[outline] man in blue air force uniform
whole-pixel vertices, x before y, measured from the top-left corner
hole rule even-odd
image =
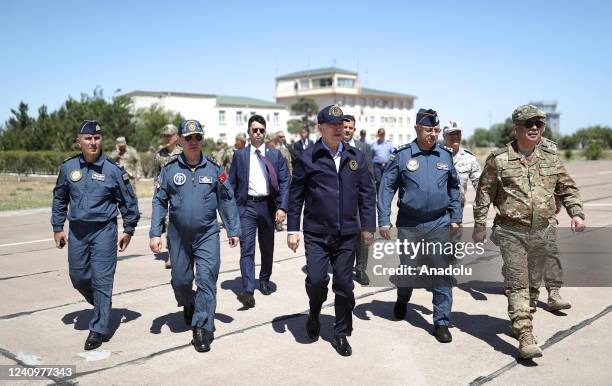
[[[117,261],[117,248],[123,252],[129,244],[140,217],[136,198],[130,182],[128,173],[116,163],[105,156],[101,151],[102,133],[98,121],[88,120],[81,123],[78,130],[76,141],[82,153],[64,161],[53,192],[52,215],[51,221],[56,245],[60,249],[68,242],[68,251],[69,273],[72,284],[94,308],[93,316],[89,325],[90,332],[84,346],[85,350],[97,349],[110,333],[109,327],[114,277]],[[123,233],[118,243],[117,216],[120,210],[123,220]],[[67,238],[63,228],[67,215],[69,220],[69,233]]]
[[[153,207],[150,234],[150,248],[155,253],[159,253],[164,220],[169,207],[169,217],[168,236],[172,245],[170,252],[172,264],[171,283],[179,306],[183,306],[185,322],[192,327],[193,334],[192,344],[197,352],[209,351],[215,328],[214,323],[216,304],[216,286],[220,265],[220,249],[219,228],[216,215],[218,209],[226,228],[230,247],[236,247],[240,230],[240,222],[233,191],[223,170],[212,157],[204,157],[201,152],[203,139],[203,129],[200,123],[194,120],[182,121],[179,128],[180,140],[184,152],[163,167],[157,182],[157,188],[152,203]],[[194,277],[194,267],[196,271],[195,279],[196,289],[195,294],[192,288]]]
[[[458,176],[454,168],[451,150],[436,143],[440,130],[437,113],[433,110],[420,109],[417,114],[415,127],[417,139],[411,143],[397,148],[382,176],[378,196],[378,207],[380,234],[386,239],[390,238],[390,221],[391,203],[395,192],[399,189],[397,225],[399,239],[414,242],[424,241],[441,245],[449,241],[449,227],[458,229],[462,219]],[[449,330],[452,301],[452,284],[450,276],[434,277],[432,286],[433,302],[434,336],[441,342],[446,343],[452,340]],[[401,265],[408,266],[424,260],[429,268],[441,268],[448,267],[451,258],[439,250],[427,255],[409,256],[400,254]],[[403,319],[412,293],[412,287],[405,283],[398,283],[398,294],[394,309],[395,316],[399,319]]]

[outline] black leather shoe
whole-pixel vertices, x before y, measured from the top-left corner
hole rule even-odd
[[[393,313],[394,311],[394,316],[399,320],[400,320],[404,319],[407,309],[407,304],[408,303],[397,300],[395,303]]]
[[[269,281],[260,281],[259,285],[259,289],[262,294],[265,295],[270,295],[272,292],[272,288]]]
[[[91,331],[90,332],[85,342],[84,347],[85,350],[92,350],[97,348],[101,346],[103,341],[103,335],[97,332]]]
[[[452,341],[452,336],[447,326],[443,325],[438,325],[434,326],[434,335],[439,342],[444,343],[448,343]]]
[[[191,326],[192,321],[195,310],[195,306],[194,305],[190,305],[188,306],[184,306],[183,308],[183,312],[184,320],[187,325],[187,326]]]
[[[255,306],[255,300],[253,294],[252,294],[245,292],[241,292],[238,296],[238,300],[246,307],[251,308]]]
[[[360,270],[355,272],[355,281],[364,286],[366,286],[370,284],[370,281],[368,276],[366,272],[364,271],[360,271]]]
[[[206,352],[210,351],[210,332],[200,328],[195,328],[193,332],[193,338],[191,343],[194,347],[196,351],[201,352]]]
[[[307,334],[310,340],[314,341],[318,340],[320,332],[320,322],[318,317],[313,317],[309,315],[309,316],[306,323],[306,328]]]
[[[352,349],[348,341],[346,336],[334,336],[333,340],[331,341],[332,345],[340,355],[345,356],[351,356],[352,352]]]

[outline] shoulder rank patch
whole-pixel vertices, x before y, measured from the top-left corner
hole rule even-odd
[[[469,150],[465,149],[463,149],[465,152],[471,155],[474,155],[474,153]]]
[[[497,156],[503,154],[507,152],[507,149],[505,148],[501,148],[499,149],[493,150],[491,154],[496,157]]]
[[[129,182],[130,180],[129,174],[126,172],[122,174],[122,178],[125,182]]]
[[[216,159],[210,156],[206,156],[206,159],[213,164],[218,167],[222,167],[219,164]]]
[[[408,147],[409,144],[405,144],[401,145],[394,149],[393,154],[396,154],[402,150]]]
[[[63,160],[63,163],[67,162],[67,161],[77,157],[81,154],[75,154]]]

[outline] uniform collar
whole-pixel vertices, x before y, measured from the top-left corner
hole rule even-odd
[[[178,157],[178,161],[186,167],[191,168],[191,167],[187,162],[184,153],[181,153]],[[200,153],[200,160],[196,166],[195,164],[195,168],[202,166],[206,164],[206,156],[205,158],[201,152]]]
[[[90,164],[99,167],[101,167],[106,159],[106,157],[103,152],[101,152],[97,160]],[[83,164],[88,164],[84,157],[84,156],[81,152],[80,158]]]
[[[521,154],[518,150],[518,144],[516,140],[514,140],[508,144],[508,160],[519,160],[525,158],[522,153]],[[536,157],[540,158],[541,159],[545,159],[541,152],[540,144],[538,144],[535,148],[533,153],[531,154],[535,153]]]
[[[438,147],[437,143],[430,151],[425,151],[421,150],[417,143],[417,142],[416,138],[410,145],[412,154],[414,155],[419,154],[426,154],[427,152],[440,154],[439,153]]]

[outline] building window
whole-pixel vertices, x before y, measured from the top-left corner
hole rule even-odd
[[[376,106],[380,108],[383,108],[384,106],[384,101],[382,99],[378,99],[376,102]]]
[[[373,98],[369,98],[368,101],[368,106],[371,108],[375,107],[375,99]]]
[[[401,117],[399,117],[398,120],[398,125],[401,126],[402,126],[403,122],[403,118]]]
[[[399,144],[403,144],[404,143],[403,140],[403,134],[399,134]]]
[[[279,126],[279,113],[277,112],[276,111],[273,115],[273,125],[275,126]]]
[[[331,78],[319,78],[321,79],[317,79],[313,80],[313,88],[322,88],[331,87],[333,82],[333,79]]]
[[[374,116],[370,116],[370,124],[373,125],[375,124],[375,118]]]
[[[386,123],[386,118],[383,116],[381,116],[380,119],[380,124],[382,125]]]
[[[219,110],[219,124],[221,125],[225,125],[225,110]]]
[[[308,79],[304,80],[301,80],[300,83],[300,88],[303,89],[309,89],[310,87],[310,83]]]
[[[238,125],[242,124],[242,111],[237,111],[236,114],[236,124]]]
[[[266,121],[266,122],[270,122],[270,114],[268,114],[270,113],[266,114],[266,119],[265,117]]]
[[[256,112],[255,111],[251,111],[250,114],[250,116],[252,116],[256,115]]]
[[[355,82],[355,80],[353,79],[345,78],[341,78],[339,77],[337,81],[337,85],[338,87],[349,88],[354,88]]]

